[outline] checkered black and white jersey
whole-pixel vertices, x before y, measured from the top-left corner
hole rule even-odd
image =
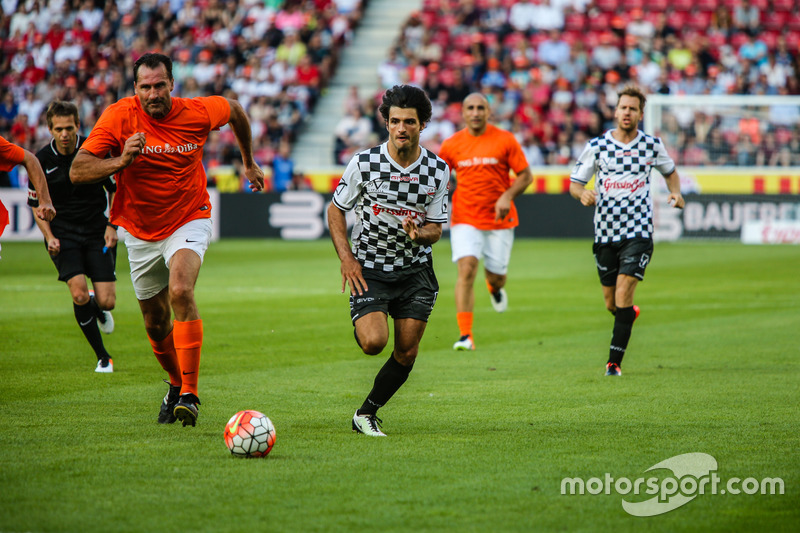
[[[389,156],[387,144],[382,144],[356,154],[349,163],[334,193],[333,202],[338,208],[345,211],[353,209],[356,215],[356,222],[351,235],[353,253],[364,268],[386,271],[397,271],[414,265],[431,262],[431,246],[422,246],[410,240],[401,225],[407,215],[414,217],[420,226],[424,223],[446,223],[448,215],[448,188],[450,171],[448,165],[432,152],[424,148],[416,162],[406,168],[401,167]]]
[[[594,218],[595,228],[595,242],[603,243],[616,242],[636,237],[653,238],[653,223],[652,200],[650,192],[650,174],[654,167],[664,176],[669,176],[675,169],[675,164],[668,154],[660,139],[640,132],[630,144],[623,144],[613,138],[610,130],[603,135],[590,140],[576,163],[571,175],[570,180],[585,185],[595,176],[595,189],[598,194]]]

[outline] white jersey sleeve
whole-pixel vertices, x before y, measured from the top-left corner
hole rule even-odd
[[[597,156],[598,152],[596,143],[591,142],[587,144],[574,166],[570,178],[571,181],[585,185],[590,181],[596,172],[597,168]]]
[[[364,184],[361,172],[359,170],[357,158],[352,158],[348,164],[338,184],[333,196],[332,200],[336,207],[344,211],[352,210],[356,205],[361,195]]]
[[[677,168],[673,160],[669,155],[663,143],[660,138],[655,138],[656,142],[655,148],[656,154],[654,167],[664,176],[668,176]]]

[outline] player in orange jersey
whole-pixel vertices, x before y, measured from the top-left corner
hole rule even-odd
[[[122,228],[131,267],[131,277],[144,319],[144,325],[156,358],[169,376],[169,390],[162,403],[158,423],[172,423],[180,419],[184,425],[195,425],[198,414],[198,376],[203,335],[202,321],[194,298],[194,289],[204,255],[211,238],[210,204],[202,158],[203,147],[211,131],[230,123],[241,151],[244,171],[252,190],[264,190],[264,174],[253,158],[250,122],[238,101],[218,96],[183,98],[170,96],[174,86],[171,58],[149,52],[138,59],[133,68],[135,96],[123,98],[105,110],[74,160],[70,176],[74,183],[96,182],[111,174],[116,174],[117,190],[111,209],[111,222]]]
[[[475,350],[472,334],[474,295],[473,286],[478,270],[479,261],[483,257],[486,282],[494,309],[500,313],[506,310],[508,303],[505,287],[515,228],[518,224],[518,216],[513,200],[531,184],[532,176],[528,163],[516,138],[510,133],[488,123],[491,112],[488,100],[481,93],[472,93],[465,98],[462,105],[462,116],[467,126],[443,142],[439,154],[456,174],[456,187],[453,198],[451,225],[452,256],[458,271],[455,293],[457,320],[461,338],[452,346],[457,350]],[[516,174],[516,179],[511,179],[510,170]]]
[[[28,173],[28,178],[34,186],[39,202],[39,206],[33,210],[39,219],[46,221],[52,221],[56,214],[55,208],[52,203],[46,179],[40,163],[33,153],[0,137],[0,171],[9,171],[18,165],[23,165]],[[4,205],[0,201],[0,235],[2,235],[9,220],[7,211]]]

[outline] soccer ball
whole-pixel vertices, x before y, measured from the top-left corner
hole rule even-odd
[[[244,410],[233,415],[225,427],[224,436],[226,444],[233,455],[244,457],[265,457],[271,450],[275,442],[276,436],[275,429],[270,419],[260,412],[253,410]]]

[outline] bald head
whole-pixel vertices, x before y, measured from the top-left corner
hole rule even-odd
[[[464,100],[462,104],[462,116],[467,128],[472,136],[479,136],[485,132],[490,114],[489,102],[483,94],[475,92],[468,95]]]

